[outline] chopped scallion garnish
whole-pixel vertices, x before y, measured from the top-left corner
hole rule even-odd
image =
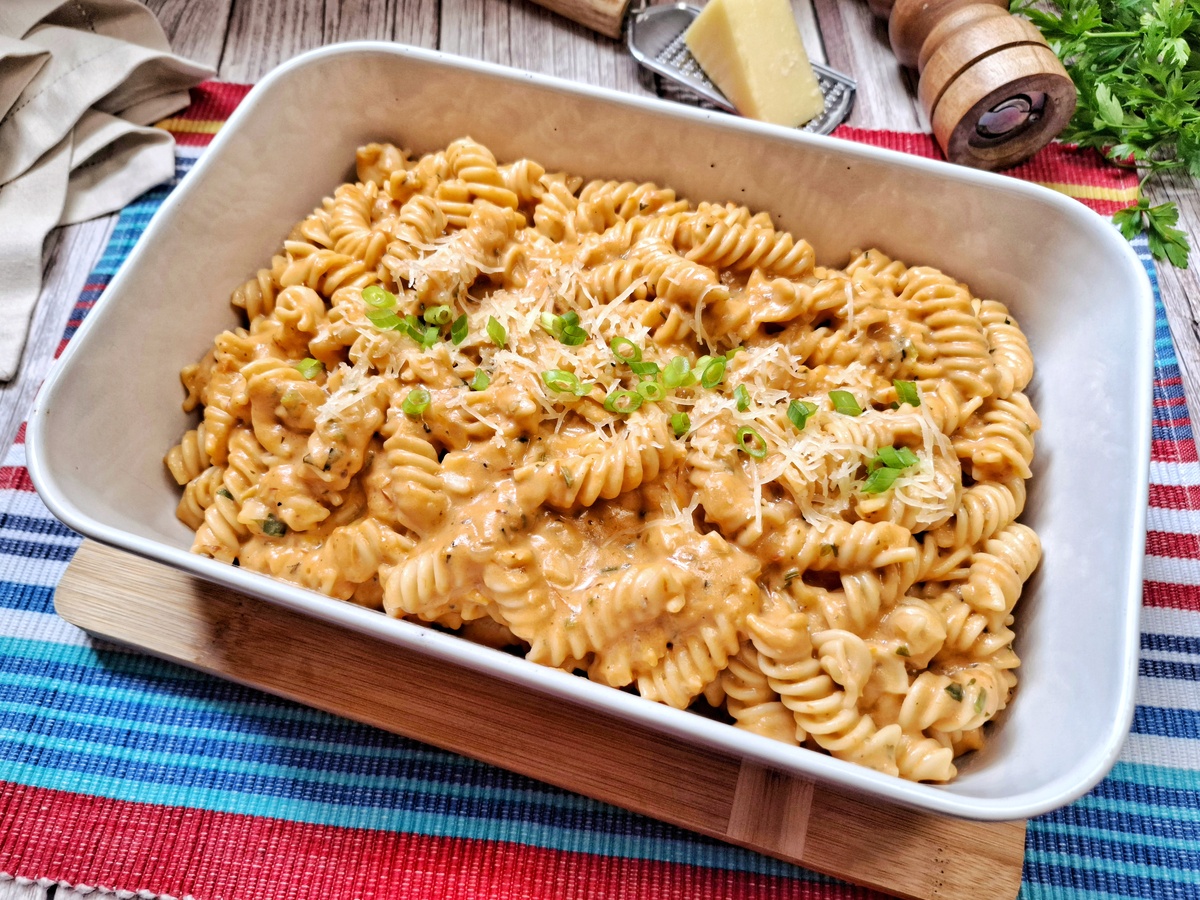
[[[846,415],[855,417],[861,415],[863,411],[853,394],[844,390],[834,390],[829,393],[830,398],[837,412]]]
[[[666,388],[673,389],[682,386],[690,371],[690,364],[687,358],[682,356],[674,356],[666,366],[663,373],[663,381]]]
[[[920,406],[920,399],[918,390],[915,382],[893,379],[893,385],[896,391],[898,400],[900,404],[906,404],[916,407]]]
[[[792,400],[787,411],[788,418],[795,427],[799,430],[803,430],[809,417],[817,411],[816,405],[807,401]]]
[[[724,355],[726,360],[730,362],[737,353],[745,350],[745,348],[741,346],[736,346],[727,351]]]
[[[430,325],[442,325],[449,324],[454,316],[449,306],[443,305],[439,305],[430,308],[423,313],[423,320]]]
[[[261,524],[263,534],[271,537],[282,537],[286,535],[288,531],[288,526],[272,514],[268,514],[266,518]]]
[[[324,364],[313,358],[306,358],[294,366],[302,375],[306,380],[314,380],[324,369]]]
[[[654,377],[658,375],[660,370],[658,363],[651,361],[632,361],[628,363],[630,369],[637,375],[641,377]]]
[[[955,682],[952,682],[945,687],[945,691],[955,700],[961,702],[963,698],[963,690],[962,685]]]
[[[890,489],[901,474],[901,469],[881,467],[870,472],[861,490],[866,494],[875,494],[882,493]]]
[[[986,707],[986,700],[987,694],[986,690],[981,689],[975,700],[974,707],[976,714],[982,714]]]
[[[611,412],[622,414],[628,414],[634,412],[642,405],[643,397],[635,391],[623,390],[616,390],[609,394],[605,400],[604,405],[605,409]]]
[[[738,411],[745,412],[749,407],[751,400],[748,390],[744,384],[739,384],[734,391],[734,396],[736,400],[736,404]]]
[[[580,326],[575,324],[567,324],[563,326],[559,339],[562,344],[569,346],[577,346],[582,344],[586,341],[588,336],[586,331]]]
[[[752,428],[744,426],[737,430],[736,439],[739,449],[745,452],[755,459],[763,459],[767,454],[767,446],[765,441],[759,433]]]
[[[490,383],[490,379],[487,373],[482,368],[477,368],[468,384],[469,388],[474,391],[481,391],[486,389]]]
[[[655,402],[661,401],[666,395],[666,391],[660,382],[647,380],[638,384],[636,390],[646,401]]]
[[[431,402],[431,396],[428,390],[421,388],[415,388],[409,392],[402,403],[402,410],[406,415],[414,417],[419,416],[425,412],[430,406]]]
[[[614,356],[619,361],[624,363],[639,362],[642,358],[642,349],[626,337],[616,336],[610,342],[610,348]]]
[[[397,297],[378,285],[370,285],[362,290],[362,296],[364,303],[371,307],[392,309],[397,301]]]
[[[896,655],[907,658],[911,657],[911,653],[909,649],[906,645],[901,645],[895,651]]]
[[[468,332],[468,319],[465,313],[454,320],[451,326],[451,339],[455,347],[459,345],[466,339]]]
[[[543,381],[549,389],[557,392],[577,394],[582,386],[578,377],[574,373],[564,370],[556,369],[543,372],[541,376]]]
[[[490,315],[486,326],[486,331],[490,339],[494,344],[502,349],[506,347],[507,339],[507,332],[503,325],[493,316]]]
[[[225,487],[221,487],[216,491],[216,495],[224,498],[229,500],[233,500],[234,498],[231,492]]]
[[[723,356],[711,360],[706,367],[702,370],[701,381],[701,385],[705,388],[714,388],[721,383],[724,377],[727,363]]]
[[[670,422],[676,438],[681,438],[689,432],[691,427],[690,419],[687,413],[681,412],[671,415]]]
[[[382,308],[369,309],[366,314],[369,321],[377,328],[381,330],[389,330],[398,331],[405,327],[405,321],[394,313],[390,308]]]
[[[893,469],[903,469],[917,464],[919,460],[913,451],[906,447],[897,448],[893,446],[888,446],[879,449],[875,459],[880,464]]]

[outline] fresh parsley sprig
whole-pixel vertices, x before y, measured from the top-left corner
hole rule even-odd
[[[1061,137],[1066,141],[1098,149],[1114,162],[1138,170],[1141,188],[1150,179],[1166,171],[1185,169],[1194,177],[1200,177],[1200,0],[1012,0],[1011,9],[1032,19],[1063,62],[1079,93],[1074,117]],[[1176,226],[1179,211],[1172,202],[1151,207],[1143,197],[1137,205],[1116,214],[1113,219],[1127,238],[1146,230],[1153,257],[1186,269],[1190,247],[1186,234]]]

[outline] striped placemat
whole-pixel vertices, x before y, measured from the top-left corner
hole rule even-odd
[[[0,897],[40,898],[60,884],[60,897],[94,888],[196,898],[350,897],[487,898],[861,898],[868,892],[442,751],[95,641],[53,615],[52,592],[81,539],[52,518],[33,492],[25,466],[23,428],[0,470]],[[1083,800],[1030,823],[1023,897],[1062,900],[1104,900],[1109,897],[1190,898],[1200,894],[1200,467],[1162,304],[1158,308],[1153,457],[1139,702],[1130,740],[1112,774]],[[1107,214],[1133,201],[1137,182],[1096,158],[1055,146],[1013,174],[1050,185]],[[179,140],[177,184],[248,88],[210,83],[195,91],[193,107],[165,124]],[[62,343],[69,341],[170,189],[151,191],[123,212],[105,253],[79,299]],[[841,129],[845,138],[936,156],[930,137]],[[1144,242],[1138,250],[1154,278]]]

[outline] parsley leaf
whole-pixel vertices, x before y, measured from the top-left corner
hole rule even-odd
[[[1062,61],[1079,92],[1075,116],[1062,134],[1062,140],[1097,149],[1117,165],[1137,170],[1141,186],[1167,171],[1182,169],[1200,178],[1200,25],[1200,0],[1012,0],[1012,11],[1027,16],[1039,28]],[[1186,269],[1191,248],[1186,235],[1177,227],[1178,211],[1173,202],[1151,207],[1143,196],[1135,206],[1117,213],[1113,220],[1127,239],[1146,231],[1153,257]]]

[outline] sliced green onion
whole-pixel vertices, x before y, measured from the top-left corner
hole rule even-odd
[[[613,338],[610,342],[610,349],[618,361],[625,363],[636,362],[642,360],[642,350],[628,338],[619,336]]]
[[[288,531],[288,526],[272,514],[268,514],[261,526],[263,534],[272,537],[282,537],[286,535]]]
[[[231,492],[225,487],[221,487],[216,491],[216,495],[224,498],[229,500],[233,500],[234,498]]]
[[[868,476],[861,491],[866,494],[875,494],[882,493],[890,489],[901,474],[901,470],[895,468],[881,467],[871,472]]]
[[[889,446],[878,449],[876,456],[868,463],[869,471],[873,472],[881,466],[896,470],[901,470],[915,465],[920,461],[915,453],[910,449],[906,447],[897,448],[893,446]]]
[[[962,685],[954,682],[952,682],[945,687],[945,691],[955,700],[961,702],[963,698],[963,690]]]
[[[986,700],[987,694],[986,690],[981,689],[975,700],[974,707],[976,714],[982,714],[986,707]]]
[[[660,401],[667,395],[664,388],[658,381],[643,381],[637,385],[637,391],[645,401],[656,402]]]
[[[578,326],[580,321],[579,313],[574,310],[570,310],[561,316],[564,326]]]
[[[900,404],[907,404],[918,408],[921,404],[918,390],[915,382],[894,379],[893,384]]]
[[[731,361],[736,354],[741,351],[745,351],[745,348],[741,346],[735,346],[725,353],[724,356],[727,361]]]
[[[387,330],[398,331],[404,328],[406,322],[389,309],[383,308],[367,310],[366,315],[369,321],[377,328],[381,330]]]
[[[676,438],[681,438],[689,432],[691,427],[690,419],[687,413],[681,412],[671,415],[670,422]]]
[[[468,332],[468,319],[465,313],[454,320],[451,326],[451,339],[454,345],[458,346],[466,339]]]
[[[400,331],[424,346],[424,341],[425,333],[420,322],[415,315],[410,314],[405,316],[395,330]]]
[[[579,378],[572,372],[556,369],[546,371],[541,374],[542,379],[548,388],[556,392],[576,394],[581,386]]]
[[[637,375],[641,377],[654,377],[658,375],[660,370],[658,363],[651,361],[632,361],[628,363],[630,369]]]
[[[902,469],[907,465],[901,459],[900,455],[896,448],[892,446],[879,448],[876,458],[886,467],[896,469]]]
[[[409,392],[402,403],[402,410],[406,415],[415,417],[424,413],[429,407],[431,403],[431,396],[428,390],[421,388],[415,388]]]
[[[678,388],[683,384],[690,371],[690,365],[688,359],[682,356],[674,356],[666,366],[663,373],[663,381],[665,386],[670,389]]]
[[[623,390],[616,390],[609,394],[604,403],[605,409],[611,412],[622,414],[628,414],[634,412],[642,405],[643,397],[635,391]]]
[[[394,308],[397,301],[397,297],[381,287],[377,285],[370,285],[362,290],[362,298],[365,303],[370,306],[380,308]]]
[[[783,577],[785,584],[789,583],[802,574],[800,570],[794,569],[785,573]]]
[[[749,407],[751,400],[748,390],[744,384],[740,384],[734,389],[734,394],[738,411],[742,412],[746,411]]]
[[[911,653],[909,649],[906,645],[901,645],[895,651],[896,655],[907,658],[911,657]]]
[[[494,344],[502,349],[506,347],[507,339],[507,332],[503,325],[493,316],[490,315],[486,326],[486,331],[489,337]]]
[[[787,415],[792,424],[799,430],[803,430],[809,417],[817,411],[816,405],[810,402],[806,401],[793,400],[789,405]]]
[[[830,391],[829,395],[836,411],[842,414],[855,417],[861,415],[863,411],[853,394],[844,390]]]
[[[482,368],[477,368],[472,378],[468,383],[469,388],[474,391],[481,391],[486,389],[490,383],[490,379],[487,373]]]
[[[539,317],[539,323],[542,328],[553,336],[558,337],[563,327],[563,322],[562,317],[548,312],[542,312]]]
[[[303,376],[306,380],[312,380],[318,376],[324,369],[324,364],[313,358],[306,358],[294,366]]]
[[[763,459],[767,454],[767,446],[765,441],[759,433],[752,428],[744,426],[736,431],[736,441],[740,449],[756,459]]]
[[[705,388],[714,388],[721,383],[724,377],[727,363],[724,357],[717,357],[710,362],[703,370],[701,378],[701,385]]]
[[[559,337],[559,341],[563,344],[569,346],[577,346],[582,344],[586,341],[588,336],[586,331],[580,326],[575,324],[567,324],[562,327]]]
[[[426,328],[420,340],[421,345],[424,349],[428,349],[435,345],[439,341],[441,336],[439,326],[432,325]]]
[[[430,325],[442,325],[449,324],[453,317],[452,311],[449,306],[443,305],[439,305],[426,310],[423,314],[423,318],[426,323]]]

